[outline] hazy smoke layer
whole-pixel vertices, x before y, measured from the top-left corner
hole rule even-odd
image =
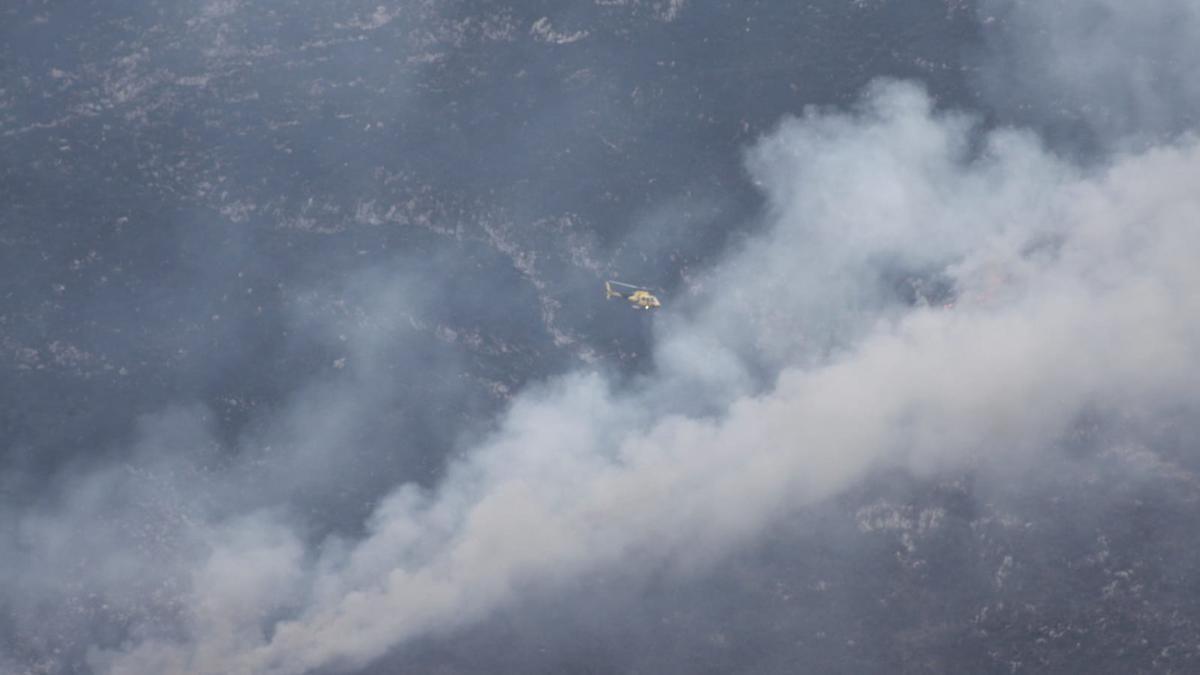
[[[1195,551],[1169,534],[1190,528],[1199,487],[1194,448],[1200,327],[1196,114],[1200,13],[1188,0],[1137,6],[1104,0],[889,3],[699,3],[622,0],[566,4],[342,1],[295,13],[266,3],[210,0],[166,6],[80,4],[63,11],[25,2],[1,13],[0,139],[5,144],[0,235],[8,292],[0,291],[0,354],[6,377],[0,448],[0,673],[237,674],[362,671],[461,635],[531,598],[573,600],[584,578],[719,587],[703,574],[736,554],[751,557],[789,515],[815,513],[846,493],[868,495],[853,524],[860,532],[936,530],[945,512],[889,507],[880,477],[974,477],[990,491],[1026,496],[1003,478],[1056,471],[1144,473],[1178,521],[1085,502],[1086,518],[1031,506],[1032,550],[992,544],[983,515],[961,517],[991,556],[981,585],[969,561],[945,575],[950,597],[976,617],[976,663],[1016,669],[1022,648],[993,647],[992,625],[1028,641],[1033,620],[1054,639],[1093,646],[1117,635],[1130,672],[1192,663],[1198,613],[1189,593]],[[906,615],[875,623],[881,597],[825,613],[792,598],[793,624],[885,643]],[[952,109],[961,71],[945,38],[977,14],[986,44],[977,72],[984,94],[979,114]],[[677,287],[654,318],[599,300],[597,279],[614,271]],[[804,101],[840,101],[878,72],[923,77],[927,85],[877,80],[853,106],[808,109],[752,143],[753,131]],[[1065,555],[1093,556],[1101,609],[1077,615]],[[745,142],[744,169],[767,208],[754,222],[723,222],[744,206],[729,148]],[[892,672],[910,641],[891,651],[853,650],[858,664]],[[1027,623],[1010,603],[1066,587]],[[758,596],[739,600],[756,629],[778,619]],[[813,573],[787,579],[826,583],[799,539],[783,547]],[[1163,644],[1164,663],[1125,648],[1145,635]],[[1145,559],[1096,527],[1110,513]],[[846,585],[902,595],[903,580],[872,585],[848,572]],[[658,623],[662,601],[636,598],[647,607],[630,632]],[[797,658],[787,630],[754,640]],[[1078,142],[1095,152],[1081,163],[1055,153]],[[854,558],[866,568],[902,554],[875,550]],[[1008,576],[1032,581],[1013,596],[998,592]],[[640,648],[663,654],[662,634],[649,630]],[[1109,626],[1073,641],[1077,620]],[[1087,545],[1049,546],[1064,531]],[[939,604],[919,597],[910,603],[937,616]]]
[[[1108,144],[1133,141],[1140,145],[1196,127],[1200,106],[1200,83],[1195,76],[1195,67],[1200,61],[1200,6],[1191,0],[1169,0],[1151,3],[1131,3],[1118,0],[1068,0],[1064,2],[1039,2],[1023,0],[987,0],[980,5],[989,49],[983,63],[982,78],[989,103],[1010,118],[1047,125],[1074,136],[1089,131],[1092,143]]]
[[[358,667],[417,637],[439,634],[479,618],[528,588],[551,588],[587,572],[618,566],[625,571],[681,570],[724,555],[791,510],[836,494],[874,468],[892,466],[928,474],[975,464],[986,471],[1041,461],[1086,410],[1111,411],[1144,420],[1194,407],[1200,353],[1200,273],[1190,259],[1198,246],[1200,148],[1191,140],[1081,169],[1054,158],[1031,133],[981,130],[969,115],[935,112],[921,88],[907,83],[874,84],[854,112],[814,111],[787,121],[748,152],[748,166],[771,203],[762,231],[715,268],[690,308],[662,317],[656,342],[656,370],[631,389],[616,389],[599,373],[570,374],[519,395],[495,432],[463,456],[434,490],[400,487],[375,510],[361,539],[305,542],[306,534],[283,514],[252,512],[194,527],[196,561],[181,560],[183,595],[169,610],[178,620],[169,627],[142,627],[143,639],[126,649],[94,651],[93,665],[107,673],[290,673]],[[327,421],[296,416],[286,432],[302,438]],[[896,285],[914,289],[910,298],[898,297]]]

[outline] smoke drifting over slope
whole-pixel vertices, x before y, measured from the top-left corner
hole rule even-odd
[[[1108,461],[1154,485],[1181,485],[1183,510],[1195,509],[1193,430],[1200,362],[1200,227],[1200,145],[1191,136],[1186,85],[1144,98],[1120,56],[1143,45],[1135,30],[1067,94],[1104,148],[1149,146],[1099,155],[1084,163],[1061,158],[1035,130],[986,127],[981,113],[940,105],[920,82],[876,78],[851,106],[806,108],[745,145],[744,168],[764,207],[724,248],[690,267],[649,329],[635,376],[565,324],[536,267],[547,263],[481,215],[486,238],[474,240],[447,214],[426,215],[420,226],[459,234],[440,243],[290,290],[275,321],[297,354],[327,364],[233,426],[185,395],[142,417],[118,461],[66,461],[38,493],[5,516],[0,536],[13,553],[0,560],[0,671],[25,673],[88,671],[113,675],[368,672],[383,659],[404,660],[406,653],[466,633],[512,607],[580,594],[581,580],[599,576],[632,588],[698,584],[733,556],[751,556],[784,524],[853,492],[887,494],[887,476],[935,482],[970,476],[990,495],[1020,491],[1013,483],[1062,470],[1103,476]],[[909,513],[870,498],[856,514],[859,531],[904,530],[904,549],[877,554],[888,560],[914,554],[913,538],[949,517],[937,509]],[[508,398],[492,420],[463,419],[492,412],[462,385],[467,373],[491,375],[478,354],[516,360],[527,377],[489,379]],[[577,357],[550,377],[504,328],[523,320],[547,322],[542,342],[568,345]],[[1040,36],[1021,29],[1046,17],[1030,4],[990,7],[1008,19],[991,64]],[[1069,3],[1063,16],[1096,16],[1100,33],[1120,33],[1133,17],[1103,1]],[[590,39],[567,15],[532,21],[539,45],[558,35],[565,50]],[[593,303],[596,245],[559,253],[587,271],[566,276]],[[675,224],[670,213],[624,235],[651,250]],[[685,20],[689,3],[633,4],[659,21]],[[1024,561],[1003,557],[985,585],[1000,590]],[[1054,41],[1048,63],[1073,65],[1085,49]],[[455,313],[486,315],[475,332],[442,324]],[[205,275],[219,296],[237,266],[219,265]],[[1181,39],[1162,63],[1190,62],[1200,59]],[[360,17],[371,30],[403,21],[382,10]],[[1127,96],[1143,105],[1093,116],[1094,108]],[[354,218],[387,220],[393,213],[371,201]],[[1179,31],[1194,34],[1191,9],[1181,3]],[[455,446],[452,456],[430,458],[426,446]],[[868,671],[894,666],[883,657],[858,664]],[[1182,451],[1154,435],[1176,429]],[[472,344],[468,354],[438,347],[447,342]],[[11,490],[24,496],[15,459]]]
[[[1193,74],[1200,59],[1200,7],[1188,0],[1175,0],[1143,6],[1111,0],[1074,0],[1052,3],[999,0],[981,2],[981,14],[996,24],[986,33],[988,48],[982,63],[982,82],[988,102],[1009,119],[1046,126],[1103,145],[1136,143],[1139,147],[1197,128],[1200,88]]]
[[[998,470],[1046,459],[1086,410],[1153,418],[1193,405],[1194,374],[1200,372],[1198,282],[1189,252],[1199,246],[1200,199],[1190,178],[1200,172],[1200,150],[1194,144],[1127,157],[1085,172],[1057,161],[1031,135],[1009,131],[986,132],[978,145],[970,117],[932,112],[927,96],[911,84],[875,84],[855,114],[816,111],[785,123],[750,152],[752,173],[764,185],[773,209],[765,230],[714,271],[720,283],[689,315],[669,316],[660,329],[660,368],[632,391],[615,391],[597,374],[570,375],[518,396],[495,434],[465,455],[433,490],[401,487],[372,515],[366,537],[304,553],[291,531],[254,518],[219,525],[206,558],[193,573],[194,599],[184,604],[182,642],[153,640],[107,662],[108,672],[303,672],[322,667],[358,667],[413,638],[442,633],[485,615],[526,586],[552,585],[611,566],[652,570],[725,554],[749,541],[780,515],[832,496],[880,465],[933,474],[981,464]],[[712,364],[723,364],[721,393],[751,359],[774,376],[766,391],[722,400],[719,413],[700,418],[679,414],[675,379],[712,383]],[[874,293],[882,265],[942,273],[954,282],[954,306],[899,306]],[[805,331],[837,337],[833,353],[815,356],[806,349]],[[264,634],[261,626],[280,611],[287,615]]]

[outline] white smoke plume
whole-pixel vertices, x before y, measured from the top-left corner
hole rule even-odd
[[[493,434],[463,455],[432,490],[402,485],[376,508],[359,540],[328,539],[311,549],[285,515],[263,512],[225,520],[202,529],[204,555],[190,570],[178,626],[121,649],[94,649],[92,666],[111,675],[297,673],[357,668],[420,637],[444,634],[491,613],[529,588],[549,589],[597,569],[685,571],[728,554],[781,517],[846,489],[875,468],[899,468],[926,475],[972,466],[999,471],[1040,462],[1084,409],[1108,410],[1143,419],[1195,404],[1195,383],[1200,367],[1200,273],[1191,258],[1200,247],[1200,146],[1191,139],[1083,167],[1059,159],[1030,132],[983,129],[969,114],[937,111],[919,85],[880,81],[853,111],[814,110],[784,122],[747,152],[747,166],[770,203],[761,231],[713,269],[693,300],[659,318],[655,369],[632,388],[619,388],[594,371],[561,377],[519,394]],[[899,302],[887,288],[943,278],[952,292]]]

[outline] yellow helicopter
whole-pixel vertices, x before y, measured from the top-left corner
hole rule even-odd
[[[642,287],[609,280],[605,282],[605,291],[606,299],[610,299],[615,297],[627,299],[634,306],[646,310],[662,307],[660,300],[648,290]],[[621,289],[631,289],[626,291]]]

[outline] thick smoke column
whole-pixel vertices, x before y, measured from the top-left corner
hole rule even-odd
[[[546,3],[340,1],[292,13],[266,2],[207,0],[154,6],[18,3],[0,13],[0,152],[13,161],[1,170],[0,246],[9,290],[0,294],[0,366],[9,368],[0,448],[0,673],[134,675],[421,671],[422,651],[483,632],[487,659],[496,616],[578,621],[580,595],[627,592],[636,607],[616,651],[640,672],[689,671],[694,623],[661,629],[679,587],[705,595],[696,624],[726,622],[723,593],[748,620],[724,668],[773,672],[754,650],[776,650],[776,664],[829,653],[828,671],[894,670],[897,662],[968,672],[1056,667],[1046,656],[1126,670],[1194,670],[1200,618],[1192,595],[1200,339],[1198,106],[1200,12],[1191,0],[1136,7],[1108,0],[893,3],[695,3],[654,1]],[[597,298],[610,271],[666,287],[667,307],[652,319]],[[780,524],[835,511],[856,540],[838,553],[838,527],[779,543]],[[547,645],[592,670],[620,670],[586,644],[555,624]],[[943,484],[962,485],[963,514],[922,507]],[[708,571],[747,558],[757,595]],[[1015,477],[1041,477],[1074,511],[1044,505]],[[955,62],[953,37],[984,42],[974,69]],[[789,568],[776,576],[764,548],[778,543]],[[570,670],[528,647],[541,670]],[[925,551],[918,530],[946,535]],[[932,630],[950,621],[972,624],[961,633]],[[670,668],[644,667],[639,648]],[[1082,662],[1065,642],[1093,650]],[[911,37],[934,24],[929,44]]]
[[[894,467],[932,474],[973,465],[996,471],[1045,461],[1084,410],[1116,411],[1147,419],[1194,404],[1194,377],[1200,370],[1200,277],[1189,256],[1200,246],[1200,199],[1190,178],[1200,173],[1200,149],[1192,141],[1126,156],[1086,170],[1058,160],[1029,132],[982,130],[970,115],[934,111],[927,95],[913,84],[885,82],[873,85],[854,112],[814,110],[784,123],[750,150],[747,163],[772,207],[762,231],[714,269],[714,282],[687,312],[662,317],[657,343],[658,370],[632,389],[619,389],[595,372],[564,376],[519,395],[495,433],[455,464],[436,488],[400,487],[374,512],[362,540],[328,541],[307,553],[286,525],[259,515],[215,525],[206,558],[192,570],[178,635],[94,655],[95,666],[108,673],[294,673],[361,666],[415,638],[442,633],[480,618],[530,587],[548,588],[591,571],[676,569],[729,553],[788,512],[837,494],[875,468]],[[951,281],[953,301],[901,303],[884,290],[895,271]]]

